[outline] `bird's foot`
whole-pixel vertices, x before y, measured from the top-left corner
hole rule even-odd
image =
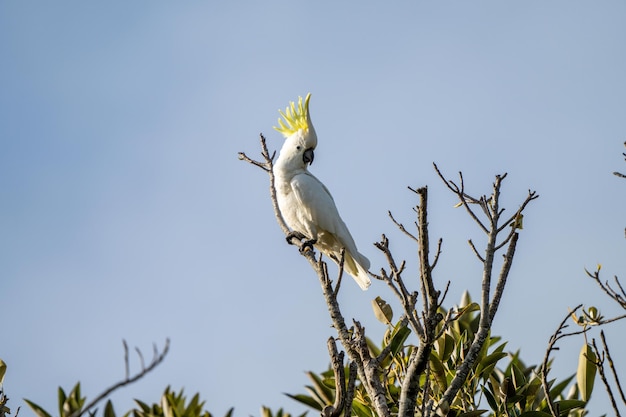
[[[306,236],[301,233],[296,231],[292,231],[286,236],[286,240],[288,244],[292,245],[294,244],[293,240],[294,238],[300,241],[305,238],[305,237]]]
[[[300,248],[300,252],[303,253],[309,250],[313,251],[314,250],[313,245],[318,241],[315,239],[311,239],[303,242],[301,247]]]

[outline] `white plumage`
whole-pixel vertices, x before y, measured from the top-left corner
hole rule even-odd
[[[286,122],[280,120],[277,128],[286,138],[274,167],[278,206],[287,225],[294,231],[302,234],[313,243],[316,248],[337,262],[341,256],[341,249],[345,247],[344,270],[353,277],[362,289],[366,290],[371,283],[367,271],[370,265],[369,260],[359,252],[353,239],[346,225],[340,216],[332,196],[324,184],[308,171],[307,166],[313,162],[314,150],[317,144],[317,137],[308,113],[309,93],[303,106],[301,97],[297,108],[293,102],[282,115]]]

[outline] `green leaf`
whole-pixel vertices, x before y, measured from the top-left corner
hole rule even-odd
[[[66,401],[67,397],[64,391],[60,386],[58,389],[58,398],[59,416],[62,417],[66,415],[65,411]]]
[[[293,394],[284,394],[286,395],[294,400],[299,402],[303,404],[316,410],[321,411],[323,407],[316,401],[311,397],[303,394],[291,395]]]
[[[445,372],[446,372],[442,362],[440,360],[435,352],[431,350],[430,357],[430,363],[431,371],[435,378],[438,384],[441,391],[445,391],[447,389],[448,385]]]
[[[519,368],[513,361],[511,364],[511,374],[514,385],[516,389],[525,385],[527,381],[526,378],[523,373]]]
[[[489,377],[495,367],[497,362],[508,355],[507,353],[500,351],[506,344],[506,342],[496,349],[496,351],[488,355],[481,360],[478,364],[476,371],[476,375],[485,379]]]
[[[563,401],[558,401],[554,403],[559,405],[560,415],[562,415],[566,416],[569,412],[570,411],[574,409],[583,407],[586,405],[586,401],[578,400],[561,400]]]
[[[352,409],[358,417],[372,417],[373,415],[372,410],[367,406],[357,401],[353,401],[352,408]]]
[[[389,344],[391,352],[392,357],[395,357],[398,353],[404,346],[404,343],[408,337],[412,330],[406,326],[397,327],[401,324],[398,323]]]
[[[515,218],[511,225],[514,229],[523,229],[523,217],[524,217],[522,213],[518,213]]]
[[[494,412],[498,412],[499,408],[494,395],[488,388],[484,387],[483,392],[488,403]]]
[[[104,417],[116,417],[116,415],[111,400],[108,400],[105,406],[104,411]]]
[[[597,365],[596,364],[597,358],[592,346],[586,343],[582,347],[579,357],[578,367],[576,377],[580,392],[583,401],[588,401],[591,395],[593,389]]]
[[[528,411],[523,413],[518,417],[551,417],[553,416],[549,413],[544,412],[540,411]]]
[[[308,372],[307,374],[314,384],[315,385],[314,390],[317,395],[327,404],[332,404],[334,401],[334,389],[328,387],[320,377],[316,374],[312,372]],[[332,385],[334,388],[334,383]]]
[[[0,360],[0,385],[2,385],[7,368],[7,366],[5,362],[1,359]]]
[[[487,410],[474,410],[464,413],[458,414],[457,417],[476,417],[481,415],[489,411]]]
[[[574,375],[571,375],[571,376],[560,382],[556,385],[550,388],[550,397],[553,401],[555,399],[560,395],[561,395],[563,390],[564,390],[574,377]]]
[[[391,322],[393,318],[393,312],[391,306],[384,300],[379,296],[372,300],[372,305],[376,318],[383,323],[392,326]]]
[[[35,413],[37,416],[42,417],[52,417],[50,414],[41,407],[34,403],[26,399],[23,400],[30,406],[30,407]]]

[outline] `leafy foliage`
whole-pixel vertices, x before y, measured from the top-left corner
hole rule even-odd
[[[189,401],[182,390],[177,393],[167,387],[161,397],[160,401],[151,405],[139,400],[135,400],[137,407],[125,413],[122,417],[215,417],[210,412],[204,409],[205,401],[201,400],[198,392]],[[77,383],[67,396],[63,389],[59,387],[59,417],[77,417],[86,412],[91,416],[97,416],[97,409],[92,411],[82,409],[86,402],[86,397],[81,396],[80,383]],[[268,407],[261,407],[261,417],[292,417],[291,414],[280,409],[274,413]],[[38,417],[53,417],[50,413],[31,401],[25,400]],[[109,399],[105,405],[102,415],[104,417],[117,417],[112,403]],[[223,417],[233,417],[234,408],[230,408]],[[306,412],[298,416],[305,417]]]
[[[545,392],[539,375],[540,367],[526,365],[520,357],[520,352],[511,353],[506,351],[506,342],[502,342],[500,337],[490,335],[458,396],[449,407],[449,415],[470,417],[482,415],[497,416],[504,415],[530,417],[550,416]],[[428,371],[420,381],[421,391],[418,397],[418,403],[424,408],[431,400],[436,404],[450,384],[458,367],[463,360],[478,328],[479,308],[466,293],[461,301],[458,316],[440,336],[431,352]],[[391,347],[382,364],[387,402],[392,413],[397,412],[401,387],[405,376],[408,359],[414,352],[416,347],[406,342],[410,332],[399,321],[394,327],[390,325],[379,347],[369,340],[369,348],[375,357],[387,347]],[[576,382],[567,390],[574,379],[573,375],[561,381],[550,380],[549,395],[562,416],[581,417],[586,414],[584,408],[593,388],[595,368],[588,349],[583,348]],[[291,398],[320,412],[335,399],[335,381],[334,372],[330,369],[320,374],[308,372],[311,384],[306,386],[306,394],[288,394]],[[374,408],[362,385],[357,383],[352,408],[352,415],[360,417],[372,417]],[[381,322],[391,322],[392,314],[387,309],[386,314],[379,314]],[[375,309],[387,304],[382,300],[376,300],[373,304]]]
[[[135,400],[137,406],[122,416],[127,417],[214,417],[211,413],[203,409],[205,402],[200,400],[198,392],[188,401],[184,394],[183,389],[178,394],[172,391],[167,386],[159,402],[149,405],[139,400]],[[97,415],[97,409],[92,411],[88,410],[82,410],[87,398],[81,395],[80,386],[78,382],[67,396],[63,389],[59,387],[59,417],[76,417],[87,411],[89,416],[93,416]],[[52,415],[41,407],[29,400],[25,400],[38,417],[52,417]],[[109,399],[105,405],[103,412],[103,417],[117,417],[113,405]],[[283,413],[281,409],[275,417],[290,417],[287,413]],[[225,417],[232,417],[234,409],[232,407],[225,415]],[[272,417],[271,412],[268,413],[263,416]]]

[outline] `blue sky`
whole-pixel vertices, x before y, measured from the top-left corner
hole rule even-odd
[[[320,140],[312,170],[329,187],[358,245],[378,271],[385,261],[372,245],[385,232],[414,271],[415,248],[394,229],[386,214],[390,209],[398,219],[410,225],[416,199],[405,187],[429,185],[431,237],[445,239],[436,282],[452,281],[448,305],[456,303],[465,289],[478,296],[480,269],[466,242],[483,238],[433,172],[432,161],[451,177],[462,170],[470,193],[489,194],[494,174],[508,172],[502,200],[512,213],[531,188],[541,197],[528,208],[509,285],[494,330],[530,363],[540,363],[549,337],[570,306],[606,302],[582,270],[602,263],[604,276],[625,275],[626,183],[610,173],[626,169],[621,154],[626,133],[626,5],[622,2],[343,2],[80,2],[4,1],[0,3],[0,144],[0,281],[2,332],[0,355],[9,366],[4,386],[13,408],[22,405],[21,416],[32,415],[20,399],[26,398],[55,411],[57,387],[82,382],[84,393],[91,397],[124,376],[122,338],[145,351],[171,337],[171,352],[163,365],[147,378],[114,396],[119,413],[131,407],[133,398],[156,402],[166,385],[203,395],[210,411],[220,416],[233,405],[238,416],[258,415],[261,404],[298,413],[304,409],[281,394],[303,392],[306,370],[323,371],[328,363],[325,342],[332,332],[316,277],[293,247],[286,245],[272,214],[265,173],[236,159],[239,151],[258,156],[258,133],[264,132],[272,149],[280,148],[282,137],[272,129],[281,107],[311,91],[311,113]],[[377,295],[393,300],[384,286],[375,282],[365,294],[347,280],[342,295],[346,316],[359,318],[375,340],[385,331],[372,314],[369,301]],[[581,340],[570,339],[556,362],[558,376],[573,372]],[[609,329],[609,342],[625,343],[619,323]],[[599,394],[593,410],[598,414],[610,411]],[[606,305],[605,316],[617,312]]]

